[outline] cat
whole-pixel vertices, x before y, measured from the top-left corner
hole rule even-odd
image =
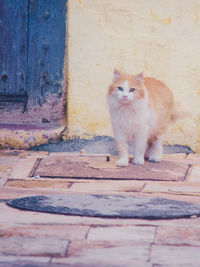
[[[129,161],[128,148],[128,141],[132,139],[133,147],[133,157],[134,155],[133,164],[144,164],[144,160],[145,158],[152,162],[159,162],[162,160],[163,146],[163,137],[168,124],[176,119],[176,111],[172,92],[164,83],[151,77],[143,77],[143,72],[136,75],[131,75],[123,73],[115,69],[112,83],[109,88],[107,97],[113,131],[118,148],[120,159],[116,162],[116,166],[128,166]]]

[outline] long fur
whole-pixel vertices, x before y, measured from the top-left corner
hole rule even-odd
[[[133,146],[134,164],[144,164],[144,157],[148,158],[151,161],[160,162],[162,158],[162,147],[163,135],[169,123],[176,119],[177,114],[175,107],[172,93],[166,85],[160,81],[150,77],[144,79],[142,73],[135,75],[130,75],[122,73],[115,69],[113,81],[108,90],[108,102],[111,120],[116,142],[117,143],[120,157],[116,164],[118,166],[128,166],[128,140],[132,140]]]

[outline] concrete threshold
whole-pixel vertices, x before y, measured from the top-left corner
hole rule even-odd
[[[60,124],[30,124],[26,123],[20,124],[12,124],[0,123],[0,148],[3,149],[27,149],[31,147],[58,141],[63,130],[64,130],[65,126]]]

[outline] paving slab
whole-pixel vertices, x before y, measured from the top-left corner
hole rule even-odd
[[[45,257],[27,256],[9,256],[11,255],[4,256],[0,255],[0,266],[3,267],[19,267],[17,266],[24,267],[33,267],[38,266],[38,267],[42,266],[39,264],[44,263],[48,265],[44,265],[45,267],[48,266],[49,262],[51,261],[51,257]]]
[[[16,156],[10,157],[3,155],[4,156],[0,156],[0,186],[5,184],[6,181],[13,169],[15,165],[18,160],[18,158]]]
[[[33,188],[31,189],[38,188],[55,188],[66,189],[70,187],[71,185],[71,183],[70,182],[57,179],[57,180],[42,179],[36,178],[38,179],[7,179],[7,181],[5,185],[9,187],[29,188]]]
[[[0,156],[1,160],[0,162],[0,166],[4,165],[11,166],[9,165],[14,166],[15,165],[17,160],[19,159],[17,158],[19,157],[15,156],[10,157],[12,156],[7,156],[3,155],[5,156]]]
[[[41,236],[33,237],[14,235],[16,236],[1,236],[0,256],[1,255],[7,255],[28,256],[64,256],[67,252],[67,251],[69,244],[69,240],[67,239],[62,238],[58,238],[54,236]]]
[[[192,154],[188,154],[186,158],[189,159],[195,159],[196,161],[196,159],[200,161],[200,154],[196,153],[190,153]]]
[[[147,183],[145,186],[144,190],[143,188],[143,193],[153,193],[157,192],[162,193],[174,194],[195,196],[200,196],[200,185],[195,184],[181,183],[169,183],[171,184],[163,183]]]
[[[77,265],[65,264],[58,264],[47,262],[48,263],[43,263],[43,261],[39,262],[35,261],[31,261],[20,259],[22,260],[18,260],[15,262],[0,262],[0,267],[91,267],[95,266],[93,264],[89,265],[87,264],[81,263]],[[107,264],[105,265],[101,265],[101,267],[105,267],[108,266]],[[31,260],[31,257],[28,258]]]
[[[200,165],[193,165],[189,176],[188,179],[189,182],[194,182],[199,183],[200,186]]]
[[[195,267],[199,267],[200,258],[199,247],[185,246],[178,246],[156,245],[152,245],[151,249],[150,262],[153,266],[173,266],[171,267],[179,266],[183,267],[182,266],[186,267],[190,266]]]
[[[38,188],[40,187],[34,188],[28,188],[14,187],[4,186],[0,186],[0,200],[7,200],[19,197],[27,196],[42,195],[56,194],[63,193],[63,194],[67,192],[66,188]]]
[[[23,261],[25,260],[19,261],[18,260],[15,262],[3,262],[1,263],[0,261],[0,267],[66,267],[66,265],[53,264],[47,263],[38,263],[30,261]]]
[[[173,153],[171,154],[163,154],[163,159],[166,160],[170,160],[174,161],[179,160],[177,161],[182,160],[187,158],[187,154],[185,153]]]
[[[109,181],[95,181],[93,182],[89,181],[81,182],[71,181],[71,185],[68,191],[69,192],[81,192],[90,193],[92,194],[101,192],[102,193],[108,193],[114,192],[112,193],[135,192],[141,192],[144,187],[145,183],[146,182],[140,181],[111,181],[107,180]]]
[[[21,225],[9,226],[3,225],[5,226],[0,226],[0,235],[1,237],[5,237],[5,239],[8,235],[9,237],[18,235],[19,236],[30,237],[34,237],[43,236],[47,237],[51,236],[52,238],[54,237],[62,239],[73,240],[84,240],[89,232],[90,226],[75,224],[54,224],[42,224],[35,224]]]
[[[186,246],[196,246],[200,247],[200,227],[193,228],[187,227],[189,226],[181,227],[171,227],[167,226],[163,227],[164,226],[158,226],[156,232],[156,237],[154,243],[156,244],[167,245]]]
[[[83,263],[88,264],[93,264],[93,266],[100,266],[104,265],[109,266],[118,266],[122,267],[127,266],[145,266],[149,267],[152,266],[148,264],[149,254],[149,244],[141,244],[143,243],[137,244],[132,243],[130,244],[120,244],[122,245],[112,243],[106,244],[105,243],[99,244],[93,244],[89,247],[86,246],[71,252],[68,258],[62,258],[52,259],[52,263],[59,263],[74,264],[74,265]]]
[[[25,179],[14,179],[8,178],[4,185],[8,188],[18,188],[35,189],[39,188],[44,189],[68,189],[67,192],[92,192],[90,193],[100,192],[104,193],[109,192],[140,192],[144,188],[145,182],[141,181],[104,181],[99,181],[93,180],[95,181],[86,180],[66,179],[68,180],[60,179],[56,179],[34,178],[30,178]]]
[[[47,156],[47,153],[27,151],[21,151],[18,157],[18,159],[11,173],[10,174],[10,178],[17,179],[22,179],[28,178],[33,167],[37,160],[37,158],[42,158]]]
[[[92,227],[89,232],[87,238],[88,240],[97,241],[109,241],[113,240],[118,241],[130,241],[137,242],[152,243],[154,239],[156,227],[150,226],[125,226],[127,227],[119,226],[110,226],[106,227]]]

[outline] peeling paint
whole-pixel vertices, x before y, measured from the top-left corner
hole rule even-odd
[[[195,21],[198,22],[200,21],[200,7],[195,7],[193,8],[193,12],[195,19]]]
[[[87,10],[88,9],[86,5],[84,4],[82,0],[78,0],[79,3],[82,8]]]
[[[159,23],[166,25],[171,24],[171,17],[169,16],[166,18],[162,18],[158,16],[154,13],[153,9],[151,9],[151,15],[154,20]]]
[[[30,106],[27,111],[23,112],[24,107],[24,103],[13,103],[12,107],[11,108],[10,104],[5,103],[1,103],[0,106],[1,107],[0,120],[1,123],[32,123],[30,124],[39,123],[37,124],[46,123],[56,123],[54,122],[60,123],[64,121],[64,109],[65,97],[61,98],[57,98],[57,95],[53,94],[49,96],[48,96],[45,103],[41,106],[42,105],[38,105]]]

